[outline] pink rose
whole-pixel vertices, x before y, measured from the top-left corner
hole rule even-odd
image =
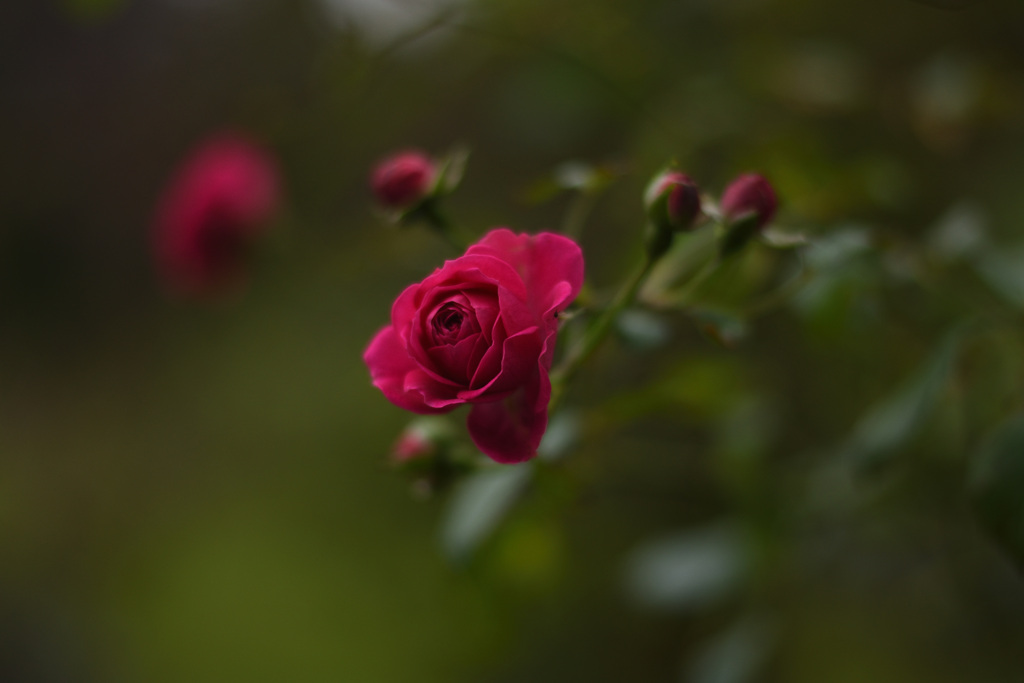
[[[583,281],[583,255],[578,245],[566,237],[550,233],[517,235],[505,228],[493,230],[461,257],[448,261],[422,282],[408,287],[393,304],[390,324],[374,337],[363,355],[375,384],[394,405],[420,414],[445,413],[464,403],[472,404],[467,423],[469,433],[480,450],[498,463],[517,463],[533,458],[547,424],[547,408],[551,392],[549,377],[559,323],[557,315],[576,298]]]
[[[171,288],[181,293],[192,295],[216,294],[235,285],[243,278],[246,256],[252,243],[266,228],[279,200],[279,181],[276,165],[271,157],[257,145],[238,135],[229,133],[220,135],[205,142],[188,157],[169,184],[158,208],[154,229],[154,248],[161,274]]]
[[[379,162],[372,172],[371,181],[371,188],[381,206],[393,208],[401,208],[410,206],[422,200],[427,194],[436,176],[435,164],[427,155],[415,150],[411,150],[396,154]]]

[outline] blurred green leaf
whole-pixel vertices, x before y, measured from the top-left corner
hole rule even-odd
[[[992,247],[981,252],[973,261],[976,270],[992,289],[1011,305],[1017,308],[1024,308],[1024,247],[1017,246],[1009,248]]]
[[[716,242],[715,232],[709,226],[692,232],[676,235],[672,245],[667,253],[656,263],[637,297],[642,301],[657,306],[672,306],[676,298],[673,289],[684,283],[688,276],[691,276],[706,263],[713,253]]]
[[[930,252],[940,260],[949,262],[977,254],[987,243],[986,215],[980,207],[968,202],[959,202],[950,208],[937,222],[932,228],[928,236],[928,247]]]
[[[571,161],[559,165],[549,175],[542,178],[529,187],[526,192],[526,202],[539,204],[550,200],[564,192],[577,191],[586,194],[596,194],[601,192],[622,174],[620,170],[608,165],[593,165],[577,161]]]
[[[469,147],[457,147],[440,161],[434,188],[430,194],[447,194],[453,192],[461,183],[470,154]]]
[[[926,360],[908,380],[892,394],[879,402],[860,418],[842,452],[858,469],[865,470],[883,464],[897,455],[899,451],[917,432],[932,410],[952,371],[966,326],[959,326],[946,334],[940,341]]]
[[[814,323],[817,328],[836,335],[845,331],[852,311],[857,307],[863,308],[870,306],[871,298],[865,295],[878,279],[879,273],[867,256],[872,253],[872,239],[868,229],[857,225],[841,227],[814,240],[802,253],[806,268],[810,275],[791,299],[795,308]]]
[[[634,551],[628,560],[626,575],[626,589],[631,598],[641,606],[668,611],[691,612],[720,603],[732,595],[741,582],[746,568],[745,550],[739,533],[732,526],[722,525],[684,533],[670,538],[651,542]]]
[[[624,310],[615,320],[617,330],[621,336],[631,347],[642,350],[654,349],[665,345],[671,338],[671,331],[669,323],[660,314],[636,308]]]
[[[524,491],[532,478],[533,466],[528,464],[496,467],[482,471],[467,478],[455,491],[450,501],[442,524],[441,541],[444,552],[452,561],[461,562],[468,560],[479,546],[498,526]]]
[[[808,266],[814,269],[825,271],[833,269],[846,263],[856,257],[869,251],[871,247],[871,238],[869,230],[864,227],[851,225],[838,228],[821,237],[815,239],[806,249],[805,254]]]
[[[774,644],[774,633],[769,622],[762,617],[750,616],[738,622],[705,646],[696,656],[688,668],[684,679],[690,683],[747,683],[758,679],[758,673],[764,665]]]
[[[761,234],[762,242],[768,246],[777,249],[791,249],[801,247],[807,245],[810,241],[805,234],[801,233],[784,231],[773,226],[763,230]]]
[[[1024,571],[1024,416],[1015,415],[997,428],[979,449],[973,461],[969,476],[969,486],[976,513],[987,530],[1020,568]]]
[[[560,410],[551,418],[546,431],[538,448],[538,456],[542,459],[548,461],[555,461],[569,453],[578,442],[583,423],[581,416],[578,412],[566,410]]]

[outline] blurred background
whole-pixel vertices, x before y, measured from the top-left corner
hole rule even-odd
[[[873,0],[845,3],[777,0],[7,0],[0,7],[0,680],[7,682],[401,681],[1003,682],[1024,680],[1024,583],[997,541],[1019,555],[1024,538],[1024,469],[1011,457],[1024,440],[1001,426],[1021,409],[1024,378],[1024,6],[1017,0]],[[760,170],[782,198],[778,226],[808,236],[809,279],[797,295],[761,315],[742,306],[786,279],[793,255],[755,245],[703,293],[718,316],[713,325],[677,311],[637,313],[592,364],[567,403],[577,417],[573,451],[539,472],[511,510],[461,511],[449,494],[421,501],[388,465],[390,446],[409,418],[372,388],[360,354],[400,291],[453,254],[427,231],[387,227],[373,213],[367,173],[380,156],[411,146],[442,155],[459,144],[472,150],[464,182],[446,206],[466,231],[558,229],[577,197],[544,190],[570,160],[614,169],[615,180],[596,197],[582,239],[591,286],[606,291],[640,258],[641,192],[649,176],[673,157],[713,195],[740,171]],[[188,302],[167,297],[154,270],[151,244],[154,209],[175,169],[198,142],[223,129],[246,131],[275,154],[284,180],[284,208],[252,265],[245,291],[224,301]],[[497,521],[454,563],[443,541],[459,513]]]

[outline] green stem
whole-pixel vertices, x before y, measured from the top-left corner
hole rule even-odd
[[[458,231],[454,225],[439,209],[435,201],[428,199],[419,208],[418,213],[430,227],[437,234],[454,249],[461,254],[468,248],[468,242],[460,236]]]
[[[552,395],[549,404],[549,412],[553,412],[561,402],[566,384],[571,380],[579,369],[592,355],[608,335],[618,315],[635,300],[637,294],[653,267],[656,260],[646,256],[642,264],[620,289],[611,303],[591,324],[580,341],[569,352],[557,369],[551,373]]]
[[[704,265],[686,284],[683,288],[672,295],[671,299],[673,304],[678,305],[683,305],[688,304],[693,295],[699,288],[717,269],[721,262],[719,258],[715,257]]]

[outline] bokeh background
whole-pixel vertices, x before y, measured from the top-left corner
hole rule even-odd
[[[1020,410],[1024,375],[1024,5],[1017,0],[869,0],[843,3],[797,0],[7,0],[0,7],[0,681],[21,682],[429,681],[1004,682],[1024,680],[1024,583],[971,506],[969,475],[992,430]],[[465,180],[447,208],[468,231],[558,229],[576,196],[537,190],[568,160],[614,168],[615,180],[594,202],[582,241],[594,291],[612,288],[641,254],[641,191],[648,177],[673,157],[713,195],[738,172],[756,168],[771,179],[782,199],[779,226],[810,236],[811,278],[799,295],[768,312],[726,322],[735,343],[725,348],[678,310],[638,316],[595,360],[569,399],[580,427],[573,451],[542,470],[500,524],[457,563],[444,548],[452,495],[421,501],[388,465],[388,449],[409,418],[372,389],[360,355],[399,292],[452,254],[427,231],[387,227],[372,211],[367,171],[385,153],[412,146],[440,155],[460,144],[472,149]],[[275,152],[285,181],[285,208],[255,260],[246,291],[225,301],[192,302],[169,299],[154,272],[150,241],[154,206],[177,164],[200,140],[221,129],[245,130]],[[784,278],[793,256],[758,245],[707,287],[706,299],[731,315]],[[1023,519],[1024,475],[1010,467],[995,508],[995,526]]]

